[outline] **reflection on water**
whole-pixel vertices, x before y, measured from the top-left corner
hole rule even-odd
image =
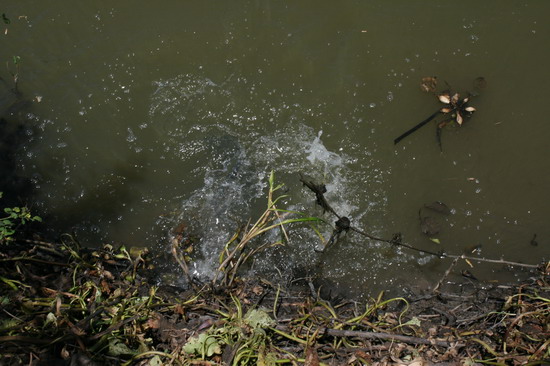
[[[155,247],[165,251],[166,232],[183,221],[202,234],[194,270],[206,275],[216,261],[212,258],[238,225],[263,209],[267,173],[273,169],[288,189],[287,208],[323,215],[308,191],[298,183],[299,172],[327,185],[330,204],[364,230],[387,239],[399,231],[406,242],[426,250],[458,253],[478,244],[483,256],[535,263],[548,256],[550,167],[547,144],[550,128],[545,119],[550,73],[540,60],[548,59],[548,49],[539,46],[550,36],[550,24],[545,20],[550,4],[540,1],[521,3],[510,1],[468,2],[460,7],[444,3],[419,5],[404,1],[387,4],[365,1],[336,4],[325,2],[286,4],[263,0],[235,5],[170,2],[159,8],[151,4],[50,4],[46,10],[33,1],[9,4],[3,9],[12,21],[2,38],[3,55],[19,55],[22,63],[19,85],[26,100],[33,100],[27,116],[37,131],[18,159],[18,173],[32,181],[41,213],[63,228],[73,228],[85,244],[110,241]],[[450,263],[348,234],[324,254],[315,253],[318,237],[307,228],[296,228],[289,244],[258,256],[253,268],[283,280],[289,275],[320,275],[342,292],[371,293],[383,287],[427,286],[437,281]],[[418,86],[423,77],[434,75],[457,90],[469,90],[472,80],[482,74],[488,82],[487,90],[475,99],[476,114],[460,128],[445,128],[443,153],[439,149],[433,127],[425,127],[394,147],[392,139],[439,108],[438,101],[425,95]],[[418,210],[436,200],[445,203],[453,213],[438,218],[440,245],[422,234]],[[477,265],[469,270],[482,280],[511,280],[510,272],[497,266]],[[12,77],[5,71],[0,71],[3,80]],[[536,233],[538,246],[529,244]]]

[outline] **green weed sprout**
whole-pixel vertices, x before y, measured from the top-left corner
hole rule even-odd
[[[6,243],[13,240],[13,236],[21,225],[24,225],[28,222],[32,222],[36,221],[40,222],[43,220],[38,216],[33,216],[30,211],[27,207],[17,207],[9,208],[9,207],[3,209],[5,216],[0,219],[0,244]],[[1,199],[4,193],[0,192],[0,197]]]

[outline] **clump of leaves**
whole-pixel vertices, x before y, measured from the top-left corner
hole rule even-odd
[[[265,331],[277,324],[264,309],[251,309],[243,315],[242,305],[239,299],[231,294],[233,306],[227,306],[234,311],[223,315],[221,320],[217,322],[218,326],[213,327],[202,333],[189,338],[182,350],[192,359],[198,355],[203,361],[223,352],[226,363],[245,365],[268,364],[264,360],[277,357],[266,350],[271,348],[271,340]]]
[[[470,93],[465,97],[461,97],[459,93],[453,92],[449,89],[437,94],[436,91],[438,81],[437,77],[424,77],[421,82],[420,87],[422,91],[429,93],[433,93],[444,106],[440,108],[427,118],[395,139],[394,144],[398,143],[403,139],[411,134],[434,119],[441,113],[447,118],[437,124],[436,137],[441,150],[442,149],[441,140],[441,133],[443,128],[451,123],[455,123],[460,126],[464,123],[465,118],[469,117],[477,110],[468,104],[472,95],[477,95],[477,92],[486,87],[486,82],[484,78],[480,77],[476,78],[474,82],[474,94]]]
[[[10,208],[8,207],[3,209],[5,217],[0,218],[0,244],[13,240],[13,236],[16,232],[20,225],[24,225],[28,222],[38,221],[40,222],[43,220],[38,216],[33,216],[30,211],[27,207],[16,207]],[[0,191],[0,198],[2,198],[3,193]]]

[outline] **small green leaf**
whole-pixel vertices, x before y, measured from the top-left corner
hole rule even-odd
[[[407,325],[412,326],[416,326],[420,327],[421,323],[420,319],[416,317],[414,317],[408,321],[407,322],[403,324],[403,326]]]
[[[163,364],[161,358],[157,355],[156,355],[151,359],[149,360],[148,365],[153,366],[162,366]]]
[[[275,321],[263,310],[253,309],[248,312],[244,318],[245,323],[246,323],[254,329],[259,328],[264,328],[271,327],[275,325]]]
[[[440,240],[437,238],[429,238],[431,241],[437,244],[441,244]]]
[[[47,314],[46,319],[43,326],[45,328],[50,324],[51,324],[55,327],[57,327],[57,317],[51,312]]]
[[[210,357],[215,354],[221,354],[221,347],[217,340],[212,336],[205,333],[201,333],[198,337],[191,337],[186,344],[183,349],[185,353],[192,354],[201,354],[202,357]]]
[[[117,339],[111,339],[109,343],[109,348],[108,352],[111,356],[132,355],[136,353],[133,351],[124,344]]]
[[[221,349],[220,345],[214,337],[208,337],[205,344],[205,353],[207,357],[211,357],[215,354],[221,354]]]

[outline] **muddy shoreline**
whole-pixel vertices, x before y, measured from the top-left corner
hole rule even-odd
[[[155,285],[151,279],[151,255],[145,251],[131,253],[124,248],[114,248],[108,245],[98,250],[82,249],[73,237],[65,235],[56,243],[19,239],[0,246],[0,310],[0,364],[56,365],[131,365],[190,364],[212,365],[227,364],[295,364],[318,365],[402,364],[423,365],[444,362],[448,364],[544,364],[549,357],[550,283],[550,263],[542,264],[526,283],[510,286],[479,284],[457,293],[439,291],[388,299],[382,294],[364,303],[342,298],[328,299],[309,281],[297,281],[292,288],[284,288],[265,279],[235,278],[230,287],[198,285],[191,289]]]

